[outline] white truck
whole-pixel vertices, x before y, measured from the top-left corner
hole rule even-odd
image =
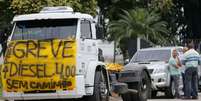
[[[97,39],[97,34],[96,23],[92,16],[87,14],[83,14],[78,12],[74,12],[72,8],[68,7],[45,7],[40,13],[30,14],[15,16],[13,20],[13,30],[9,38],[3,65],[1,69],[2,87],[2,97],[8,100],[21,100],[54,99],[80,99],[86,101],[109,101],[110,87],[109,76],[105,66],[104,62],[100,61],[104,58],[100,58],[102,54]],[[133,93],[138,94],[138,92],[129,93],[133,91],[127,85],[123,79],[121,79],[121,83],[116,82],[116,85],[113,87],[125,89],[124,92],[119,92],[125,95],[129,94],[130,97]],[[139,98],[146,97],[142,100],[137,98],[134,100],[141,101],[146,101],[148,96],[142,96],[142,92]],[[135,75],[128,75],[127,77],[131,78]],[[134,82],[140,81],[140,77]],[[123,101],[129,101],[131,100],[125,99]],[[129,73],[132,73],[132,70],[129,70]],[[139,76],[136,73],[135,77]],[[138,72],[142,71],[141,68]]]

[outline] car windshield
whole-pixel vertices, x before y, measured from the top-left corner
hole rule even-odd
[[[12,40],[28,40],[33,39],[33,40],[50,39],[63,39],[69,37],[75,37],[77,28],[77,19],[50,19],[46,20],[40,20],[22,21],[16,22],[16,26],[13,28],[15,28],[13,34]]]
[[[161,61],[167,61],[171,56],[171,50],[167,50],[169,49],[165,50],[141,50],[137,52],[134,56],[131,61],[132,63],[135,62],[146,62]]]

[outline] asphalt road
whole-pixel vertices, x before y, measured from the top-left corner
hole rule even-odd
[[[199,93],[199,99],[197,100],[189,100],[175,99],[169,99],[165,97],[163,93],[160,93],[157,97],[153,99],[149,99],[148,101],[171,101],[169,100],[174,101],[201,101],[201,93]],[[120,98],[122,97],[117,96],[115,97],[110,97],[110,101],[124,101]],[[5,101],[1,99],[0,99],[0,101]]]
[[[201,101],[201,93],[199,93],[199,99],[197,100],[189,100],[175,99],[167,99],[162,92],[161,94],[157,96],[157,97],[153,99],[149,99],[148,101],[171,101],[169,100],[174,101]],[[123,100],[119,97],[111,97],[110,101],[121,101]]]

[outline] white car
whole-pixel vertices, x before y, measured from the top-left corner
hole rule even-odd
[[[171,81],[170,75],[168,69],[168,62],[169,58],[173,55],[171,54],[174,48],[175,49],[176,49],[179,55],[181,55],[183,54],[182,49],[182,47],[163,47],[159,48],[148,48],[142,49],[136,52],[136,53],[131,60],[131,62],[137,65],[145,65],[148,69],[151,76],[152,82],[152,97],[154,97],[156,96],[158,91],[164,91],[166,95],[166,96],[170,97],[174,97],[175,93],[174,87]]]

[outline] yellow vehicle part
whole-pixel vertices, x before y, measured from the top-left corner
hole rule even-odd
[[[124,67],[122,65],[115,63],[110,63],[106,64],[106,66],[107,70],[117,72],[122,71]]]
[[[75,88],[76,82],[75,78],[76,66],[76,41],[71,39],[67,39],[69,40],[23,40],[11,41],[8,46],[3,67],[1,70],[1,76],[3,87],[3,91],[12,92],[24,92],[28,91],[47,90],[74,90]]]

